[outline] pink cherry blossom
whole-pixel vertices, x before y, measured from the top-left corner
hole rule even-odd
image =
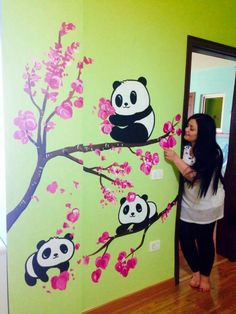
[[[47,81],[49,86],[53,89],[57,89],[61,87],[62,83],[61,78],[59,76],[53,75],[52,75],[48,81]]]
[[[110,255],[109,253],[105,253],[102,257],[97,257],[95,261],[95,264],[97,268],[99,268],[106,269],[108,265],[110,259]]]
[[[51,279],[51,286],[53,289],[64,290],[66,289],[67,283],[69,279],[69,272],[67,271],[62,272],[59,276],[53,276]]]
[[[117,260],[122,262],[125,258],[127,255],[128,254],[124,251],[121,251],[119,254],[117,259],[119,259]]]
[[[110,237],[109,233],[106,231],[104,232],[103,232],[102,236],[99,237],[97,243],[103,243],[107,242],[107,241]]]
[[[74,102],[74,106],[78,108],[82,108],[84,104],[84,100],[83,97],[81,97],[77,98]]]
[[[128,174],[132,171],[132,167],[131,166],[128,162],[125,162],[119,166],[124,170],[124,171],[127,175]]]
[[[80,248],[80,244],[78,243],[76,243],[75,246],[75,250],[78,250]]]
[[[142,154],[142,149],[137,149],[135,153],[137,157],[138,156],[141,156]]]
[[[182,131],[179,127],[176,131],[177,136],[180,136],[182,133]]]
[[[60,116],[61,118],[66,119],[70,119],[72,116],[73,115],[72,104],[70,101],[66,101],[61,104],[61,105],[56,107],[55,110],[56,114]]]
[[[60,30],[59,32],[60,36],[64,36],[65,35],[69,32],[75,29],[75,25],[71,23],[69,23],[63,22],[61,25]]]
[[[57,181],[54,181],[47,186],[47,191],[53,194],[55,193],[58,188],[58,184]]]
[[[135,201],[136,197],[136,193],[132,192],[129,192],[126,198],[128,202],[131,202]]]
[[[90,261],[90,260],[89,256],[83,256],[83,263],[84,265],[88,265]]]
[[[136,267],[137,263],[137,258],[135,257],[133,257],[127,261],[127,267],[133,269]]]
[[[73,81],[71,85],[71,88],[78,93],[81,93],[79,94],[83,93],[83,81],[80,79],[76,79],[78,80]]]
[[[159,157],[158,153],[154,153],[153,155],[152,162],[153,165],[157,165],[159,162]]]
[[[173,136],[169,136],[168,138],[168,142],[169,148],[171,148],[175,146],[177,142],[176,141],[174,137]]]
[[[102,133],[106,134],[110,134],[112,130],[113,126],[108,120],[105,120],[102,124],[101,129]]]
[[[181,116],[182,115],[178,114],[175,116],[175,119],[178,123],[181,119]]]
[[[46,132],[48,132],[54,129],[55,129],[56,123],[52,121],[49,121],[45,127]]]
[[[98,283],[102,273],[102,270],[99,268],[97,269],[96,270],[92,272],[91,277],[91,278],[94,283]]]
[[[166,133],[171,132],[173,127],[172,123],[169,121],[168,121],[164,124],[163,128],[163,132]]]
[[[92,64],[93,63],[93,59],[89,57],[84,57],[83,60],[84,63],[87,64]]]
[[[74,208],[72,211],[67,214],[67,220],[73,223],[74,223],[78,220],[80,215],[79,210],[78,208]]]
[[[149,175],[151,171],[152,167],[152,166],[145,163],[143,163],[140,165],[140,169],[145,175]]]

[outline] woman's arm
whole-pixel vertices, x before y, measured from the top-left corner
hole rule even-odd
[[[193,181],[196,175],[196,171],[194,170],[183,161],[177,154],[177,153],[170,149],[164,149],[164,155],[167,160],[173,163],[183,176],[189,181]]]

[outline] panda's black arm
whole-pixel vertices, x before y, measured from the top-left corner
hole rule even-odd
[[[115,114],[117,115],[112,115],[109,117],[109,121],[114,125],[121,126],[125,126],[135,122],[135,121],[140,120],[144,118],[149,114],[152,112],[152,108],[150,105],[149,107],[144,110],[144,111],[136,113],[132,115],[123,115]]]

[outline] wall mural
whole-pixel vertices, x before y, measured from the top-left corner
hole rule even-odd
[[[93,63],[93,59],[85,56],[76,61],[75,54],[79,50],[80,42],[72,42],[68,47],[63,47],[62,38],[76,28],[74,24],[63,22],[59,30],[58,41],[49,50],[46,61],[35,61],[32,66],[27,65],[23,77],[25,81],[24,90],[28,96],[35,111],[26,111],[20,110],[13,123],[19,128],[14,134],[14,138],[24,144],[30,144],[37,152],[37,162],[27,190],[16,207],[7,214],[7,230],[11,230],[21,215],[27,208],[31,200],[40,201],[35,194],[45,167],[49,161],[59,156],[70,160],[80,166],[85,172],[93,175],[99,179],[99,186],[103,197],[100,201],[101,207],[111,203],[118,208],[118,216],[117,227],[112,236],[106,230],[98,237],[97,244],[99,248],[93,252],[76,260],[76,265],[82,264],[88,265],[93,257],[97,256],[95,260],[95,269],[91,275],[91,279],[94,283],[98,283],[102,273],[108,266],[111,257],[108,249],[113,241],[123,236],[128,236],[135,233],[141,233],[141,240],[139,245],[128,252],[123,251],[119,252],[115,266],[115,270],[126,278],[130,270],[136,268],[137,260],[135,254],[143,245],[146,233],[152,224],[159,220],[165,221],[170,211],[176,203],[177,198],[167,204],[166,208],[161,211],[153,201],[149,200],[145,190],[141,196],[134,191],[125,192],[125,190],[134,188],[134,184],[125,178],[134,170],[127,160],[121,164],[115,161],[110,165],[87,167],[84,159],[75,157],[73,153],[86,154],[90,152],[94,152],[105,165],[106,161],[105,152],[109,150],[119,153],[125,148],[138,158],[140,162],[139,170],[145,175],[150,175],[152,168],[159,163],[159,156],[157,152],[144,151],[143,147],[159,143],[161,148],[176,146],[176,136],[180,135],[181,131],[178,125],[182,117],[178,114],[170,121],[164,122],[163,133],[159,138],[150,139],[155,123],[155,115],[150,103],[150,97],[147,87],[147,79],[143,77],[114,82],[112,95],[109,100],[103,97],[99,99],[98,108],[94,108],[98,115],[101,131],[114,141],[105,143],[84,145],[80,144],[51,151],[47,151],[48,133],[53,131],[56,127],[55,117],[63,119],[72,119],[74,110],[81,110],[84,105],[83,91],[84,85],[81,76],[86,67]],[[25,264],[25,281],[27,285],[34,286],[38,282],[50,283],[42,286],[49,293],[54,289],[65,290],[69,279],[74,279],[74,270],[70,265],[80,247],[80,243],[75,240],[75,224],[79,221],[80,213],[78,208],[73,207],[70,202],[65,205],[67,211],[62,226],[57,229],[56,236],[45,240],[40,240],[36,246],[36,252],[30,253]],[[71,80],[67,96],[62,99],[65,88],[62,81],[68,78],[67,69],[75,64],[75,75]],[[48,183],[47,192],[53,194],[59,189],[62,194],[65,190],[59,187],[58,181]],[[49,279],[47,271],[52,268],[58,268],[58,276],[53,276]],[[73,181],[74,188],[79,189],[80,182]],[[47,114],[49,105],[54,105],[51,113]],[[39,95],[43,95],[43,102],[39,104]],[[123,194],[119,202],[117,200],[119,194]],[[62,232],[66,232],[63,238]]]

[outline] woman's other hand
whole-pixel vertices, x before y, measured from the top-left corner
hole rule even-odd
[[[170,160],[168,161],[174,162],[178,156],[176,152],[171,149],[165,148],[164,151],[164,155],[165,159]]]

